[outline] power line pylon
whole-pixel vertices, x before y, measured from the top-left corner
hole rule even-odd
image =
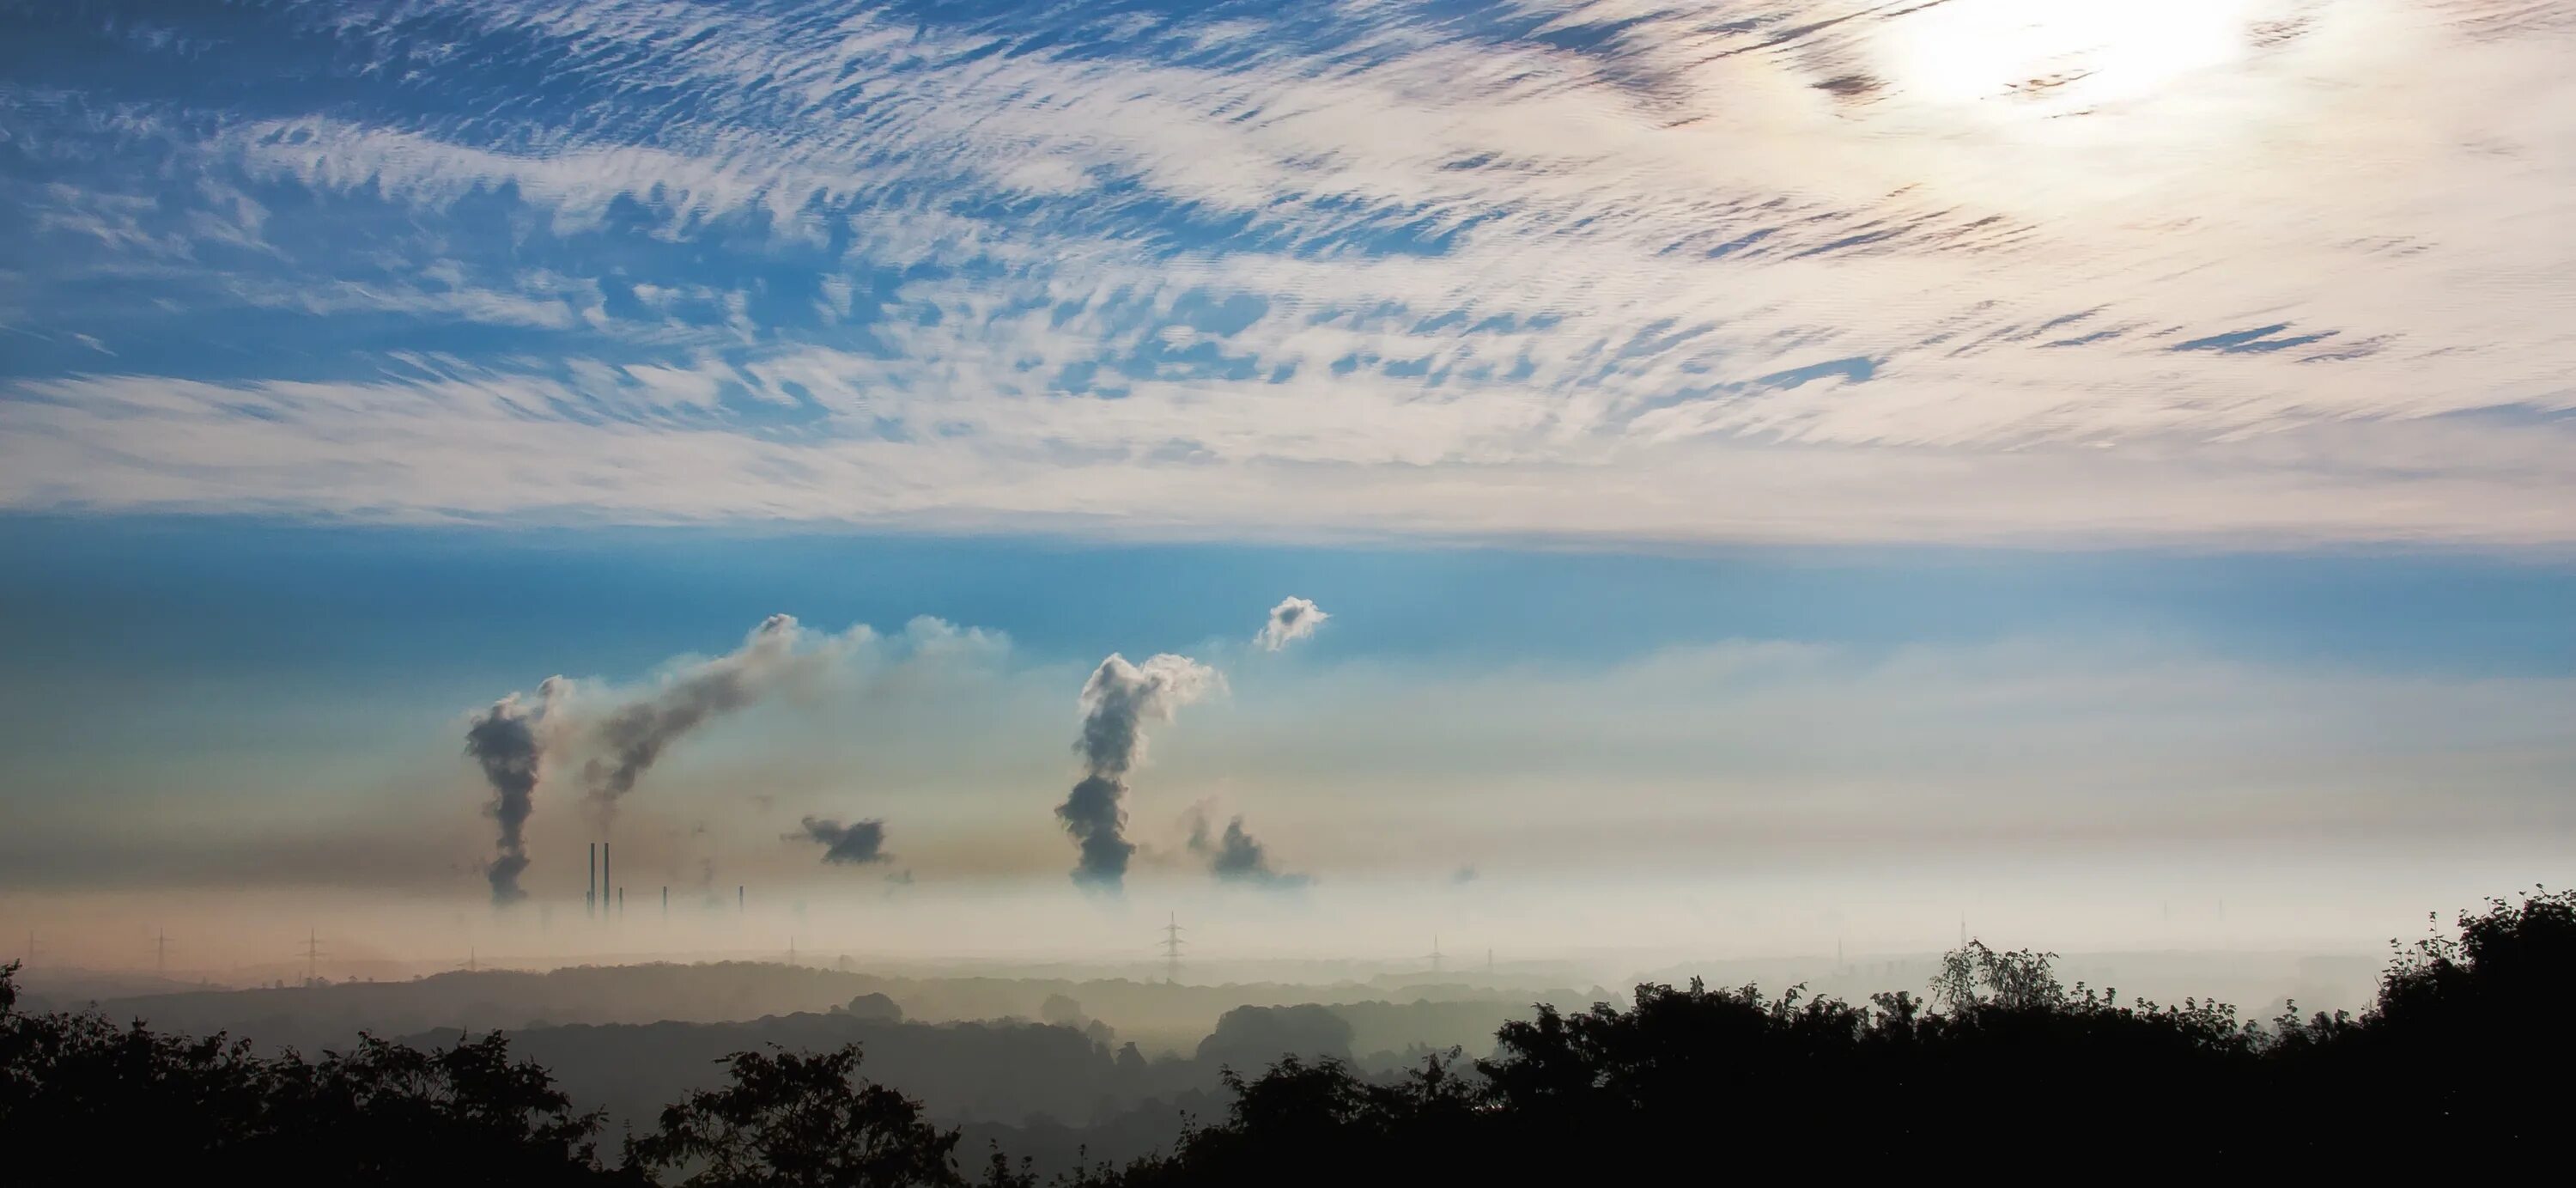
[[[1168,920],[1162,944],[1166,961],[1167,984],[1177,984],[1182,947],[1187,943],[1181,936],[1183,929],[1177,925],[1176,913],[1172,913]]]

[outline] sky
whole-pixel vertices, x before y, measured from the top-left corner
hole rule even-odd
[[[1417,953],[1424,940],[1719,952],[1940,945],[1967,914],[2005,939],[2073,945],[2371,944],[2436,912],[2563,873],[2576,835],[2576,174],[2576,16],[2517,0],[1341,4],[628,2],[0,3],[0,430],[0,925],[110,965],[177,914],[204,947],[277,948],[322,920],[390,949],[647,945],[573,932],[586,842],[614,836],[630,897],[670,886],[696,920],[757,885],[762,935],[827,931],[915,954],[1110,951],[1187,910],[1221,950]],[[527,760],[521,809],[465,744],[478,719],[514,727]]]

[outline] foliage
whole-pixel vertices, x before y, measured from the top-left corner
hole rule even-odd
[[[185,1171],[193,1178],[274,1177],[280,1168],[324,1168],[335,1182],[388,1185],[478,1183],[557,1184],[619,1182],[631,1178],[599,1167],[591,1141],[600,1117],[574,1113],[543,1068],[510,1061],[506,1042],[496,1035],[429,1052],[365,1036],[353,1050],[309,1061],[297,1054],[258,1057],[245,1040],[175,1037],[85,1013],[24,1014],[16,1009],[15,965],[0,969],[0,1139],[13,1151],[60,1152],[125,1180]]]
[[[902,1188],[964,1184],[952,1162],[957,1133],[940,1131],[923,1120],[920,1104],[893,1090],[852,1079],[862,1057],[858,1044],[819,1054],[740,1052],[728,1057],[729,1083],[720,1089],[698,1091],[663,1111],[658,1132],[628,1143],[628,1162],[648,1169],[698,1168],[680,1183],[696,1188]]]
[[[1925,998],[1895,990],[1858,1005],[1789,989],[1638,986],[1630,1003],[1567,1013],[1548,1007],[1502,1028],[1488,1059],[1434,1051],[1407,1074],[1371,1080],[1340,1059],[1284,1057],[1254,1076],[1224,1068],[1231,1105],[1217,1124],[1184,1127],[1171,1151],[1120,1167],[1092,1164],[1051,1181],[1072,1188],[1304,1184],[1425,1178],[1598,1183],[1759,1155],[1799,1157],[1838,1174],[1921,1174],[1932,1151],[1992,1152],[2000,1166],[2110,1156],[2119,1175],[2368,1172],[2378,1179],[2415,1164],[2455,1177],[2558,1143],[2576,1103],[2568,1082],[2576,1032],[2553,1007],[2576,980],[2576,894],[2540,889],[2457,916],[2452,930],[2398,945],[2370,1012],[2243,1022],[2229,1005],[2195,999],[2164,1006],[2056,979],[2052,954],[1968,944],[1946,956]],[[513,1060],[498,1036],[425,1052],[368,1037],[349,1053],[261,1058],[239,1041],[174,1037],[88,1015],[20,1013],[11,967],[0,967],[0,1141],[38,1167],[78,1153],[120,1178],[275,1174],[356,1184],[666,1182],[702,1186],[961,1186],[955,1133],[929,1124],[918,1101],[857,1078],[861,1052],[739,1052],[726,1059],[727,1082],[665,1109],[656,1131],[627,1141],[623,1167],[602,1168],[592,1147],[600,1118],[574,1112],[543,1069]],[[985,1188],[1038,1188],[1037,1173],[996,1148],[981,1168]],[[1237,1020],[1246,1040],[1297,1017],[1254,1013]]]

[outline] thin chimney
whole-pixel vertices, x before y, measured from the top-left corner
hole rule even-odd
[[[609,911],[612,906],[607,902],[609,895],[609,888],[613,885],[610,844],[604,841],[599,844],[600,848],[600,881],[603,913]]]
[[[585,913],[596,915],[597,892],[599,883],[598,856],[598,843],[594,842],[589,844],[589,861],[588,884],[585,895]]]

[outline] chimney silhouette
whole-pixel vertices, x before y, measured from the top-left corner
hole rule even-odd
[[[596,914],[598,888],[599,884],[598,843],[593,842],[589,844],[589,855],[588,884],[585,895],[585,906],[586,914]]]

